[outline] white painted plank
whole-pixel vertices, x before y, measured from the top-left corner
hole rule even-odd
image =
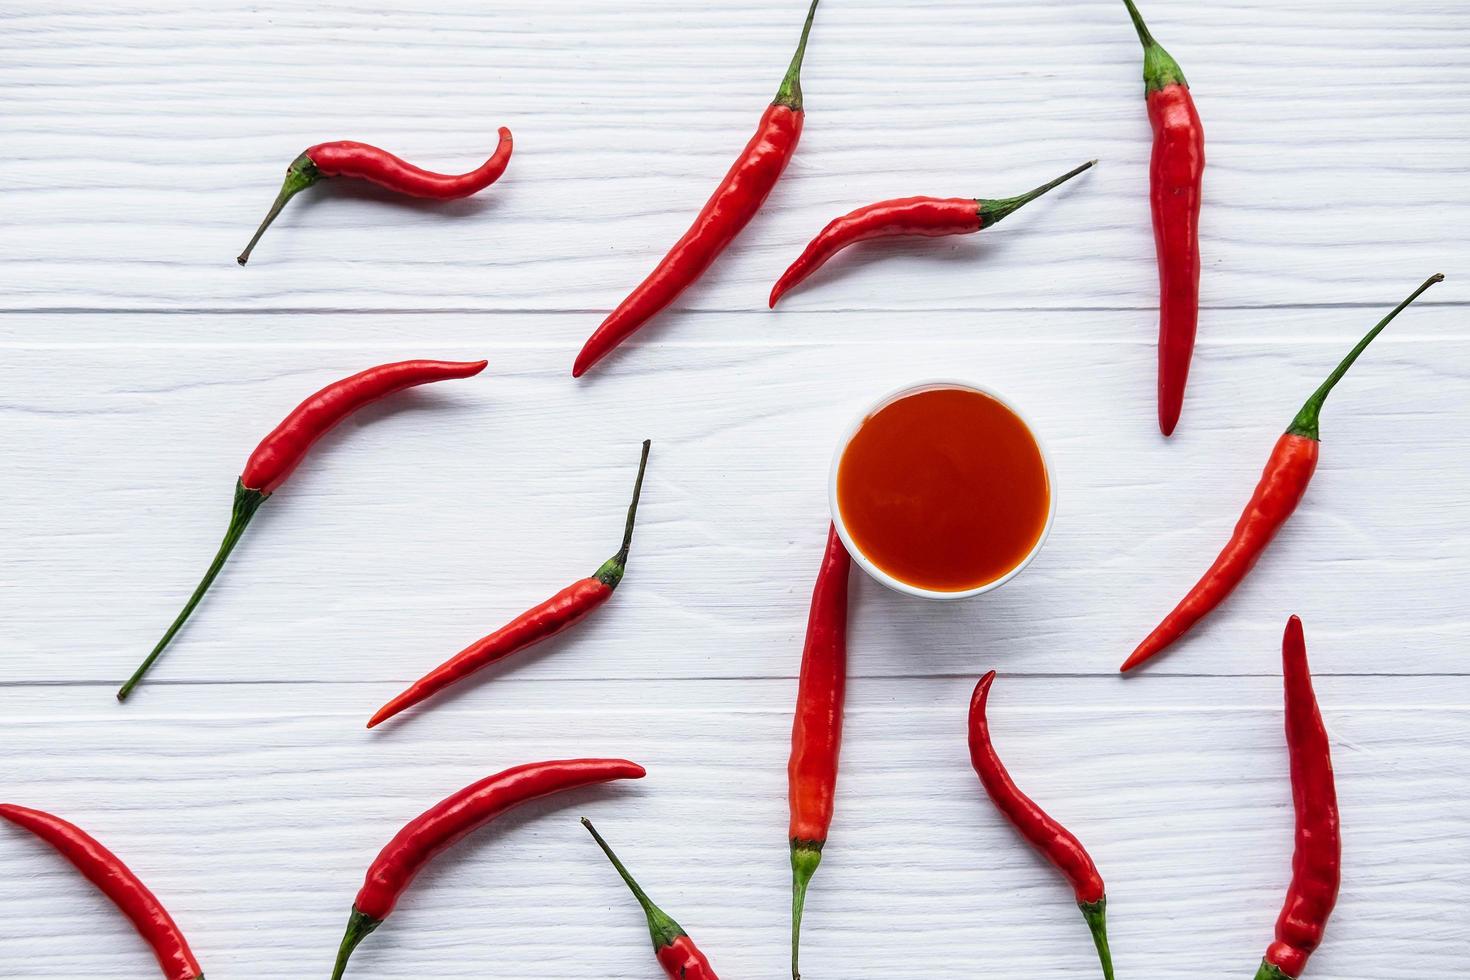
[[[1448,0],[1185,4],[1150,0],[1145,13],[1192,78],[1210,138],[1201,346],[1183,427],[1168,444],[1152,428],[1153,277],[1137,46],[1118,3],[825,0],[808,62],[809,127],[786,180],[728,257],[600,374],[579,386],[565,375],[576,347],[682,229],[748,134],[790,54],[800,0],[744,0],[687,11],[662,2],[247,5],[128,2],[108,6],[16,4],[0,15],[1,274],[0,391],[0,796],[56,810],[88,826],[129,860],[174,908],[215,979],[325,975],[365,862],[406,816],[473,777],[530,758],[622,752],[650,765],[650,780],[532,808],[455,851],[357,955],[353,976],[637,978],[655,975],[639,914],[573,819],[593,814],[658,899],[696,935],[725,976],[780,976],[786,964],[785,757],[798,648],[822,527],[824,466],[839,426],[878,392],[928,374],[961,374],[1008,392],[1035,418],[1060,467],[1063,518],[1039,563],[987,603],[940,609],[857,586],[850,715],[838,823],[808,911],[807,976],[1097,976],[1090,944],[1063,885],[1016,841],[981,798],[963,753],[963,708],[975,675],[997,666],[996,735],[1018,779],[1086,838],[1109,881],[1120,976],[1249,976],[1270,933],[1292,846],[1276,649],[1286,613],[1304,615],[1339,772],[1347,846],[1344,898],[1310,977],[1379,980],[1467,973],[1469,687],[1463,667],[1467,464],[1463,290],[1470,183],[1459,140],[1470,115],[1470,7]],[[1434,270],[1451,276],[1377,344],[1327,408],[1323,465],[1303,509],[1231,605],[1144,677],[1118,681],[1111,671],[1223,540],[1273,438],[1323,372],[1382,311]],[[375,408],[329,440],[266,511],[193,625],[132,705],[110,696],[174,614],[220,536],[232,477],[264,429],[315,386],[384,359],[485,355],[491,372]],[[359,726],[404,681],[599,561],[613,548],[640,437],[657,445],[628,584],[594,623],[372,736]],[[0,831],[0,978],[153,976],[140,942],[51,853]],[[498,124],[513,126],[519,149],[506,179],[474,202],[424,207],[345,187],[297,200],[245,271],[231,263],[295,152],[321,138],[360,137],[445,169],[478,161]],[[1095,155],[1099,168],[981,238],[855,250],[767,314],[769,282],[834,213],[897,193],[1007,195]]]
[[[636,347],[589,385],[566,377],[572,344],[484,344],[481,337],[509,331],[463,315],[334,325],[293,318],[170,318],[150,324],[137,351],[99,342],[134,336],[135,317],[72,328],[73,316],[10,330],[1,375],[11,473],[0,485],[0,573],[14,612],[0,619],[0,681],[121,681],[152,645],[196,582],[223,532],[233,480],[257,439],[310,390],[373,363],[409,356],[491,357],[495,365],[481,378],[423,389],[372,410],[327,440],[262,512],[216,587],[155,673],[155,681],[408,680],[598,564],[615,549],[641,437],[655,440],[647,493],[628,578],[613,603],[579,631],[500,669],[498,677],[792,676],[824,529],[826,467],[840,427],[884,391],[919,378],[958,374],[1005,391],[1034,418],[1059,470],[1060,519],[1040,559],[1016,582],[985,600],[935,607],[864,584],[857,594],[855,668],[861,674],[963,675],[988,658],[1031,673],[1110,673],[1199,573],[1226,538],[1276,438],[1319,379],[1379,310],[1273,312],[1271,330],[1310,338],[1290,345],[1255,336],[1260,313],[1224,310],[1213,317],[1230,344],[1203,344],[1181,434],[1165,443],[1154,425],[1151,343],[1113,343],[1135,326],[1129,313],[1069,317],[1063,338],[1041,342],[1055,317],[1042,313],[926,318],[942,342],[847,343],[842,336],[885,337],[886,318],[784,316],[782,329],[811,342],[739,344],[736,320],[703,316],[691,331],[710,343]],[[1298,611],[1334,642],[1323,672],[1460,672],[1470,451],[1461,394],[1470,344],[1456,310],[1413,310],[1373,348],[1327,405],[1322,464],[1302,508],[1231,603],[1153,670],[1204,674],[1269,672],[1281,621]],[[572,339],[578,317],[560,316],[547,334]],[[48,344],[59,330],[81,346]]]
[[[364,866],[404,820],[458,785],[515,762],[592,753],[626,754],[649,767],[648,779],[533,806],[452,850],[416,882],[389,923],[361,947],[353,976],[644,978],[656,975],[640,914],[574,818],[591,814],[653,894],[702,944],[723,976],[778,976],[788,954],[784,778],[792,681],[644,682],[528,682],[498,689],[388,732],[360,731],[361,702],[388,689],[367,685],[165,688],[124,713],[94,689],[0,689],[0,781],[8,797],[55,809],[88,827],[132,863],[170,905],[216,980],[326,975]],[[1157,678],[1147,683],[1002,677],[992,698],[995,738],[1017,779],[1085,839],[1108,883],[1119,976],[1249,976],[1264,949],[1288,878],[1291,820],[1278,679]],[[973,677],[929,680],[863,679],[853,684],[837,820],[809,905],[804,956],[810,977],[919,976],[963,966],[977,976],[1094,977],[1092,947],[1066,887],[1016,839],[982,796],[964,753],[964,713]],[[1344,980],[1457,975],[1470,951],[1454,912],[1470,900],[1470,821],[1463,806],[1463,741],[1470,712],[1466,679],[1321,678],[1319,685],[1338,770],[1346,846],[1346,889],[1312,976]],[[152,975],[145,951],[99,900],[45,849],[8,830],[0,835],[0,974],[10,978]],[[1331,660],[1330,643],[1308,628],[1317,662]]]
[[[0,37],[0,103],[5,106],[0,185],[10,188],[0,242],[5,308],[584,310],[590,324],[626,294],[678,236],[745,141],[781,76],[801,20],[800,0],[751,0],[679,11],[662,2],[375,4],[283,5],[223,2],[188,8],[137,0],[98,11],[28,4],[7,15]],[[1120,4],[1063,0],[1016,4],[844,0],[821,8],[805,74],[810,123],[786,180],[732,251],[679,305],[696,310],[758,310],[778,273],[829,218],[876,199],[920,193],[996,197],[1017,193],[1094,156],[1100,168],[980,239],[915,245],[851,256],[788,301],[797,309],[1152,308],[1156,295],[1145,183],[1150,138],[1142,104],[1139,47]],[[1209,135],[1204,301],[1208,308],[1376,300],[1379,281],[1414,278],[1427,265],[1466,266],[1470,184],[1457,137],[1470,127],[1469,7],[1453,0],[1189,4],[1154,1],[1147,13],[1192,80]],[[275,194],[282,169],[303,148],[326,139],[361,138],[446,170],[479,162],[502,123],[517,132],[517,152],[506,178],[479,198],[447,205],[404,203],[374,190],[317,188],[291,205],[246,270],[231,262]]]

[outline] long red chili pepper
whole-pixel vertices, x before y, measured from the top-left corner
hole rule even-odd
[[[281,190],[265,218],[237,260],[240,265],[246,264],[256,244],[293,196],[323,179],[338,176],[362,179],[407,196],[444,200],[453,200],[473,195],[495,183],[505,171],[513,151],[513,139],[509,128],[500,127],[497,150],[481,166],[464,174],[448,175],[427,171],[377,147],[355,141],[335,141],[312,146],[295,159],[289,167]]]
[[[992,670],[980,680],[973,694],[969,715],[969,744],[972,764],[986,792],[997,808],[1028,842],[1071,883],[1078,904],[1092,933],[1105,977],[1113,980],[1114,974],[1106,931],[1106,900],[1104,883],[1092,859],[1078,839],[1019,789],[1009,774],[993,746],[986,716],[988,695],[996,674]]]
[[[367,727],[372,728],[486,666],[560,633],[581,621],[610,598],[624,576],[651,442],[645,439],[620,550],[590,577],[579,580],[516,618],[495,632],[477,641],[417,681],[385,705],[369,720]]]
[[[669,304],[700,277],[754,216],[780,177],[795,150],[803,126],[804,112],[800,73],[808,38],[819,0],[812,0],[797,48],[773,103],[766,110],[755,133],[691,226],[642,283],[603,321],[578,354],[571,374],[581,376]]]
[[[1285,728],[1290,761],[1296,828],[1292,879],[1275,931],[1275,941],[1269,946],[1255,980],[1298,980],[1310,956],[1320,945],[1340,888],[1341,848],[1340,825],[1330,744],[1313,688],[1301,619],[1291,616],[1283,640],[1283,670],[1285,697]]]
[[[132,871],[114,854],[78,827],[49,813],[10,804],[0,804],[0,818],[26,830],[54,848],[123,912],[153,951],[167,980],[203,980],[203,973],[184,936],[163,905]]]
[[[413,879],[433,858],[476,829],[520,804],[564,791],[613,780],[642,778],[647,773],[642,766],[622,759],[583,759],[532,763],[512,768],[462,788],[405,825],[372,862],[354,903],[331,980],[341,980],[353,950],[388,917]]]
[[[814,238],[774,285],[768,301],[772,309],[783,295],[817,271],[839,252],[855,243],[882,237],[917,236],[938,237],[973,233],[992,226],[1018,209],[1095,165],[1095,160],[1084,164],[1064,175],[1027,193],[1015,197],[996,199],[914,197],[881,201],[858,209],[831,222]]]
[[[1231,538],[1207,572],[1162,622],[1143,640],[1121,668],[1125,673],[1151,659],[1189,631],[1198,621],[1222,603],[1241,582],[1302,499],[1316,467],[1320,449],[1319,416],[1327,396],[1367,346],[1404,309],[1433,284],[1445,278],[1436,273],[1369,331],[1312,395],[1277,442],[1252,497],[1236,525]]]
[[[379,365],[325,387],[300,404],[255,448],[237,482],[231,520],[223,541],[211,565],[191,597],[155,647],[117,694],[119,701],[125,700],[173,639],[213,583],[259,507],[286,480],[317,440],[359,409],[386,396],[414,386],[477,375],[486,367],[487,361],[459,362],[415,360]]]
[[[789,834],[793,872],[792,939],[792,980],[799,980],[799,936],[807,888],[821,860],[833,816],[845,694],[848,597],[851,560],[834,527],[829,527],[829,536],[812,597],[798,689],[788,770],[790,815]]]
[[[674,980],[719,980],[707,958],[678,923],[651,901],[587,817],[582,822],[637,899],[646,916],[657,958],[667,975]]]
[[[1200,263],[1198,229],[1205,161],[1203,127],[1184,75],[1176,61],[1153,38],[1132,0],[1124,0],[1145,51],[1144,70],[1147,111],[1155,135],[1150,167],[1151,203],[1160,281],[1158,404],[1159,425],[1165,437],[1172,434],[1180,417],[1196,336],[1199,300]]]

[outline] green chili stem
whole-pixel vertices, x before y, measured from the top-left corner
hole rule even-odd
[[[272,206],[245,248],[237,258],[237,263],[242,266],[247,263],[254,248],[264,233],[280,213],[292,197],[321,180],[323,176],[310,158],[304,152],[289,167],[282,187]]]
[[[821,842],[791,841],[791,859],[793,870],[792,939],[792,980],[800,980],[799,961],[800,928],[804,911],[804,903],[809,884],[821,860]]]
[[[621,546],[617,554],[602,565],[593,576],[611,588],[616,588],[623,577],[630,549],[643,482],[651,446],[651,440],[645,440],[642,445],[641,456],[631,500],[626,519],[625,530]]]
[[[1278,967],[1264,960],[1263,960],[1254,980],[1294,980]]]
[[[124,701],[158,659],[193,612],[219,573],[259,507],[270,495],[247,488],[237,480],[233,509],[229,526],[215,558],[183,609],[145,660],[117,693],[117,700]]]
[[[977,202],[981,221],[981,228],[988,228],[1020,208],[1094,166],[1098,160],[1092,160],[1055,179],[1024,194],[1010,198],[998,199],[981,199]]]
[[[344,937],[339,949],[331,980],[341,980],[345,972],[349,958],[359,944],[370,934],[382,924],[381,920],[375,919],[361,912],[354,906],[351,913]]]
[[[1102,898],[1096,903],[1078,903],[1091,932],[1098,952],[1105,980],[1114,980],[1114,970],[1106,930],[1106,899]]]
[[[598,832],[589,819],[582,817],[581,821],[627,885],[643,909],[647,919],[655,950],[660,950],[671,945],[686,934],[679,924],[652,902],[607,843]]]
[[[777,105],[784,105],[799,112],[804,108],[800,76],[807,44],[819,0],[812,0],[796,50],[773,103]]]
[[[1157,41],[1152,35],[1137,8],[1132,0],[1123,0],[1126,6],[1145,51],[1144,76],[1146,84],[1146,92],[1153,92],[1172,84],[1189,85],[1179,65]]]
[[[1443,274],[1436,273],[1428,279],[1366,334],[1338,365],[1322,384],[1307,400],[1288,428],[1287,433],[1320,441],[1319,428],[1319,417],[1327,396],[1368,346],[1397,316],[1431,286],[1444,280]]]
[[[1158,45],[1153,37],[1135,4],[1132,0],[1124,0],[1126,6],[1142,44],[1146,48]]]

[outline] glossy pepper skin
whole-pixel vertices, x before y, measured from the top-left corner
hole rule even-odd
[[[1184,75],[1176,61],[1153,38],[1132,0],[1124,0],[1145,51],[1144,73],[1147,112],[1155,136],[1150,167],[1150,195],[1160,281],[1158,409],[1160,429],[1166,437],[1172,434],[1180,417],[1196,337],[1199,300],[1200,260],[1198,233],[1205,155],[1203,127]]]
[[[774,285],[768,304],[772,309],[785,294],[808,278],[842,250],[856,243],[878,238],[911,236],[938,237],[973,233],[993,225],[1026,204],[1095,165],[1096,161],[1091,161],[1068,173],[1023,195],[1000,199],[914,197],[882,201],[858,209],[831,222],[814,238]]]
[[[238,264],[245,265],[258,241],[293,196],[325,178],[342,177],[362,179],[407,196],[444,200],[452,200],[474,195],[497,181],[506,170],[513,150],[513,138],[509,129],[500,127],[498,148],[481,166],[467,173],[451,175],[424,170],[374,146],[354,141],[336,141],[311,146],[289,165],[282,188],[267,215],[237,260]]]
[[[833,816],[845,697],[848,600],[851,559],[832,525],[812,598],[800,675],[788,771],[790,816],[789,835],[793,873],[792,943],[792,980],[799,980],[799,951],[800,929],[807,888],[821,860]]]
[[[797,49],[773,103],[765,110],[757,130],[691,226],[644,281],[603,321],[578,354],[571,374],[579,378],[668,305],[699,278],[751,220],[769,195],[794,153],[804,123],[804,108],[799,74],[818,1],[812,0]]]
[[[624,576],[651,443],[645,440],[626,521],[622,545],[616,555],[604,563],[593,576],[579,580],[521,615],[505,626],[476,642],[417,681],[379,710],[366,725],[370,729],[489,665],[560,633],[582,621],[611,597]]]
[[[51,814],[11,804],[0,804],[0,818],[32,834],[55,849],[110,900],[127,917],[154,952],[166,980],[203,980],[203,973],[182,932],[159,900],[119,858],[80,828]]]
[[[1319,416],[1328,394],[1371,342],[1404,309],[1443,275],[1435,274],[1387,315],[1355,346],[1304,405],[1284,435],[1279,438],[1255,490],[1226,545],[1207,572],[1121,666],[1125,673],[1152,659],[1189,631],[1197,622],[1223,602],[1251,570],[1267,546],[1300,503],[1314,472],[1320,451]]]
[[[1255,980],[1299,980],[1309,958],[1322,942],[1326,925],[1337,899],[1341,880],[1341,833],[1329,740],[1313,688],[1301,619],[1291,616],[1283,640],[1283,667],[1286,741],[1288,745],[1296,825],[1292,880],[1275,930],[1275,941],[1269,946]]]
[[[520,804],[564,791],[620,779],[640,779],[646,774],[643,767],[623,759],[579,759],[533,763],[515,767],[478,781],[449,796],[405,825],[372,862],[356,897],[331,979],[341,980],[353,950],[391,914],[403,892],[430,861],[465,836]]]
[[[486,367],[487,361],[461,362],[414,360],[376,366],[323,388],[294,409],[252,452],[237,483],[231,520],[222,543],[210,567],[184,607],[151,652],[117,694],[118,701],[125,700],[184,625],[225,564],[259,507],[282,485],[318,440],[358,410],[380,399],[414,386],[477,375]]]
[[[620,861],[615,853],[587,818],[582,818],[582,822],[633,894],[645,913],[657,959],[670,980],[719,980],[707,958],[679,924],[653,903]]]
[[[1091,857],[1078,839],[1019,789],[1005,767],[992,743],[986,712],[989,693],[996,675],[992,670],[979,681],[972,697],[969,714],[969,745],[972,764],[987,794],[998,809],[1029,844],[1061,873],[1073,887],[1076,900],[1092,933],[1106,980],[1113,980],[1114,974],[1106,931],[1106,901],[1104,883]]]

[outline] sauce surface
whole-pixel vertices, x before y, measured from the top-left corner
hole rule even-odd
[[[1042,535],[1048,518],[1051,492],[1040,447],[1023,421],[999,401],[979,392],[954,387],[919,390],[887,404],[865,420],[847,446],[839,463],[837,486],[838,506],[852,541],[867,558],[891,576],[921,589],[956,592],[981,587],[1005,576],[1025,559]]]

